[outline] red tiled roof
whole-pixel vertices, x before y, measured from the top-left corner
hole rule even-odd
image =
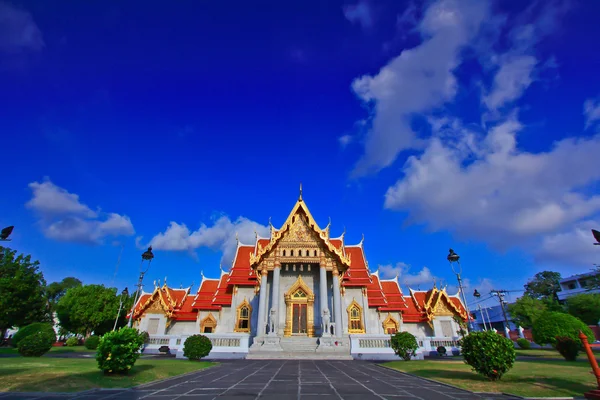
[[[329,239],[329,241],[332,245],[338,249],[340,249],[342,246],[342,241],[339,239]]]
[[[230,306],[232,302],[233,290],[233,286],[230,282],[228,285],[228,281],[229,275],[227,274],[223,274],[219,282],[218,287],[213,300],[213,305],[220,305],[218,306],[226,305]]]
[[[343,275],[343,286],[368,286],[371,282],[370,275],[366,264],[363,250],[361,246],[346,246],[345,249],[346,254],[349,254],[351,258],[351,262],[350,266]]]
[[[230,272],[228,282],[230,285],[249,286],[255,286],[257,283],[257,278],[255,273],[250,266],[250,256],[254,250],[254,246],[239,246],[236,255],[233,265]]]
[[[387,306],[382,308],[382,311],[403,311],[407,309],[406,302],[399,286],[396,281],[381,281],[382,290],[388,303]]]
[[[371,275],[371,283],[367,285],[367,295],[368,303],[369,307],[383,307],[387,305],[387,301],[382,290],[379,279],[377,275]]]
[[[212,304],[213,299],[217,290],[219,284],[219,280],[214,279],[204,279],[194,299],[192,306],[193,309],[204,310],[208,310],[219,309]]]
[[[260,246],[264,248],[265,247],[270,243],[270,239],[262,238],[260,239],[258,239],[258,244],[260,244]]]

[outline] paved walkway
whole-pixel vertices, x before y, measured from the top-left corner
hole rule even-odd
[[[106,400],[131,400],[135,399],[160,400],[218,399],[245,400],[263,399],[268,400],[285,400],[289,399],[308,400],[331,400],[335,399],[356,400],[388,399],[392,400],[409,399],[435,400],[510,399],[509,396],[477,394],[450,387],[384,368],[373,363],[357,361],[270,360],[240,361],[226,361],[215,367],[160,382],[152,383],[128,390],[101,390],[72,395],[58,394],[0,394],[0,400],[67,399]]]

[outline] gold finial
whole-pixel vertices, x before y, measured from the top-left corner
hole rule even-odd
[[[238,245],[239,244],[239,240],[238,233],[236,230],[235,238]]]
[[[302,184],[300,181],[299,197],[299,201],[302,201]]]
[[[271,217],[269,217],[269,226],[272,227],[273,227],[271,219]]]
[[[436,289],[437,289],[436,283],[436,279],[434,276],[433,281],[433,288]]]

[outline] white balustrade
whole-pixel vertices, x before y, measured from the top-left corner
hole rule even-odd
[[[249,335],[244,333],[229,333],[225,334],[209,333],[202,334],[209,338],[213,347],[211,352],[207,358],[244,358],[248,352],[249,344]],[[191,334],[183,335],[151,335],[142,352],[154,354],[160,353],[160,348],[167,345],[171,354],[177,354],[178,359],[183,357],[183,349],[185,341]]]

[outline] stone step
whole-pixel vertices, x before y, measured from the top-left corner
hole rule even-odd
[[[351,360],[354,358],[348,354],[322,353],[316,353],[288,352],[284,351],[282,352],[265,352],[249,353],[246,357],[246,359],[264,360],[285,359],[293,359],[316,360]]]

